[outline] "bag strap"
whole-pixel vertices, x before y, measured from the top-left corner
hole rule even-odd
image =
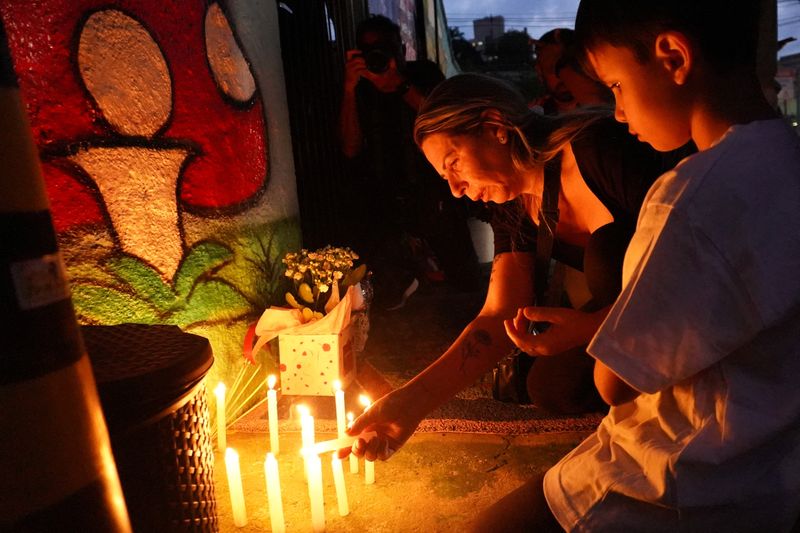
[[[536,305],[546,305],[548,288],[548,278],[555,234],[559,218],[558,199],[560,191],[561,169],[561,154],[545,164],[544,175],[544,184],[541,207],[539,211],[535,261],[534,282]]]

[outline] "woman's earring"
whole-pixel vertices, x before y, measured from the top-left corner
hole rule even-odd
[[[498,139],[501,144],[506,144],[507,140],[508,139],[504,136],[502,136],[498,138]]]

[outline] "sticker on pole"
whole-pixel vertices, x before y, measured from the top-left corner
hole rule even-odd
[[[70,291],[64,266],[59,253],[55,253],[28,260],[15,262],[10,265],[11,274],[13,281],[19,307],[23,310],[29,310],[41,307],[66,299],[70,297]]]

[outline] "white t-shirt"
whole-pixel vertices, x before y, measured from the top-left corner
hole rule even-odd
[[[787,531],[800,515],[800,142],[781,119],[734,126],[711,148],[688,158],[658,180],[649,191],[624,261],[623,290],[589,347],[589,352],[642,394],[632,402],[612,408],[596,432],[546,473],[544,491],[557,520],[568,530],[607,531]]]

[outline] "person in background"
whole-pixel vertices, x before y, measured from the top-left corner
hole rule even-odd
[[[479,267],[467,225],[467,205],[452,198],[413,141],[412,132],[417,110],[424,98],[444,77],[436,64],[430,61],[406,61],[399,27],[386,17],[374,15],[361,22],[357,29],[357,49],[347,51],[339,128],[341,148],[351,164],[351,172],[358,185],[354,191],[359,197],[356,228],[362,230],[353,244],[375,273],[375,304],[388,309],[399,308],[418,287],[421,274],[420,263],[430,264],[421,257],[428,246],[448,278],[460,288],[474,290],[479,284]]]
[[[577,48],[573,42],[565,47],[561,56],[555,64],[555,74],[574,98],[576,108],[595,106],[613,106],[614,98],[612,91],[602,83],[587,74],[581,64]]]
[[[800,281],[800,140],[766,100],[755,68],[761,3],[721,0],[581,0],[575,29],[596,75],[616,94],[615,118],[656,149],[670,150],[692,139],[700,151],[657,180],[647,196],[624,261],[622,292],[587,349],[595,360],[595,383],[611,410],[594,433],[546,473],[507,496],[478,518],[476,531],[754,531],[789,532],[800,528]],[[524,309],[525,319],[553,322],[549,331],[563,327],[557,311]],[[524,332],[522,323],[507,323],[511,335],[521,347],[535,341]]]
[[[557,73],[556,66],[567,48],[574,40],[574,31],[567,28],[557,28],[544,33],[539,39],[534,41],[536,57],[535,70],[545,89],[545,94],[531,103],[531,107],[540,107],[546,115],[552,115],[572,110],[578,106],[574,96]]]
[[[494,210],[495,254],[485,305],[443,355],[403,386],[377,400],[349,429],[351,436],[374,429],[378,436],[367,443],[360,439],[352,451],[370,460],[387,458],[404,444],[427,414],[487,373],[513,346],[504,329],[504,320],[512,318],[519,308],[534,303],[535,248],[545,172],[557,172],[559,217],[553,247],[553,257],[587,271],[594,299],[581,310],[563,308],[567,328],[555,328],[538,335],[547,346],[540,349],[558,356],[537,358],[528,377],[528,389],[536,405],[558,412],[581,412],[594,408],[598,395],[592,383],[593,361],[582,351],[619,291],[623,254],[647,190],[656,177],[676,163],[679,154],[662,155],[630,135],[606,111],[596,110],[548,117],[530,110],[524,97],[516,89],[501,80],[478,74],[461,74],[438,85],[422,105],[415,125],[415,137],[429,161],[438,169],[454,195],[489,203]]]

